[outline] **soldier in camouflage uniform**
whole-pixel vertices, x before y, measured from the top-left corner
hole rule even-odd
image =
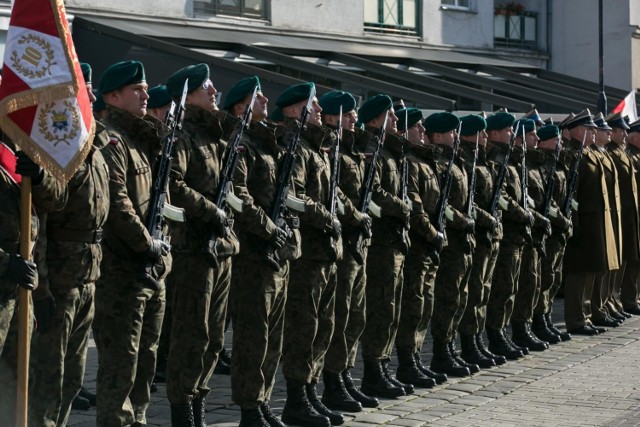
[[[341,259],[337,261],[337,281],[335,301],[335,326],[333,335],[325,357],[323,374],[324,388],[322,401],[329,409],[357,412],[364,407],[378,407],[378,400],[365,395],[354,386],[348,369],[354,366],[358,340],[364,330],[366,303],[365,295],[366,275],[366,256],[368,240],[371,235],[371,220],[368,215],[360,212],[362,220],[359,225],[355,226],[345,222],[342,234],[343,254]],[[322,119],[326,127],[335,131],[342,119],[342,136],[339,148],[339,180],[338,185],[353,206],[360,206],[366,170],[366,162],[363,150],[363,142],[356,139],[355,126],[357,119],[355,108],[356,101],[351,94],[340,91],[332,91],[320,97],[319,103],[322,108]],[[365,243],[360,254],[356,246],[359,236]],[[340,106],[343,114],[340,118]]]
[[[447,380],[446,375],[434,373],[422,365],[419,358],[433,310],[433,289],[439,258],[444,242],[444,234],[430,221],[434,217],[440,195],[440,189],[437,176],[432,163],[432,148],[424,145],[424,136],[425,130],[422,124],[423,115],[419,109],[410,108],[397,111],[398,121],[398,132],[407,135],[406,158],[408,169],[407,193],[412,206],[410,236],[412,247],[405,259],[401,314],[395,343],[399,362],[397,376],[400,381],[422,387],[430,388]]]
[[[548,184],[553,164],[557,163],[555,173],[551,207],[549,211],[549,217],[552,227],[552,234],[546,238],[545,255],[540,261],[541,265],[540,273],[541,283],[540,295],[534,310],[532,326],[532,331],[538,338],[551,344],[571,339],[570,334],[556,330],[551,320],[551,312],[554,298],[562,278],[562,261],[566,242],[572,231],[571,219],[566,216],[563,211],[567,196],[567,180],[566,173],[572,165],[562,163],[564,156],[556,157],[555,151],[557,145],[561,144],[560,129],[551,123],[538,129],[537,134],[540,140],[537,149],[544,155],[544,159],[538,167],[542,178]]]
[[[532,242],[524,246],[517,291],[515,297],[511,319],[512,333],[512,341],[517,345],[532,351],[543,351],[549,347],[549,342],[538,339],[531,331],[530,326],[533,316],[533,310],[538,301],[541,286],[540,271],[540,258],[544,256],[544,247],[542,242],[551,234],[551,224],[548,218],[541,212],[545,203],[546,183],[538,167],[544,162],[544,154],[535,150],[538,140],[535,121],[528,119],[520,119],[513,125],[518,131],[516,137],[514,157],[518,159],[520,165],[525,162],[527,177],[520,176],[521,180],[526,179],[528,184],[529,210],[535,217],[535,221],[531,231]]]
[[[47,270],[47,277],[33,293],[34,311],[38,326],[32,340],[32,375],[30,419],[34,425],[66,425],[72,401],[81,388],[84,374],[89,335],[94,315],[94,302],[95,282],[100,274],[102,227],[106,221],[109,208],[109,172],[100,150],[105,146],[108,140],[104,126],[97,121],[93,145],[89,153],[65,188],[65,209],[47,214],[45,263]],[[94,99],[91,90],[91,75],[90,67],[85,79],[90,99]],[[82,63],[83,72],[89,65]]]
[[[123,426],[135,423],[145,424],[156,360],[156,353],[164,312],[165,296],[164,279],[170,270],[171,260],[168,243],[152,238],[146,227],[153,176],[153,163],[161,148],[161,130],[143,118],[146,113],[147,88],[143,65],[137,61],[122,61],[111,66],[103,73],[100,83],[100,90],[107,105],[103,122],[109,135],[109,142],[102,152],[109,168],[110,211],[104,232],[102,274],[96,285],[95,301],[94,336],[98,352],[99,366],[97,380],[97,424],[101,426]],[[146,280],[141,278],[142,264],[146,259],[152,260],[157,289]]]
[[[516,117],[506,112],[497,112],[487,118],[487,131],[489,139],[487,146],[487,160],[493,163],[500,164],[508,162],[505,178],[504,188],[501,192],[499,203],[502,213],[503,235],[496,263],[491,291],[487,305],[486,329],[490,344],[489,349],[492,353],[503,356],[510,360],[521,358],[528,349],[515,346],[505,334],[504,329],[507,325],[513,310],[513,303],[517,290],[523,249],[528,235],[526,232],[535,220],[533,216],[523,205],[522,187],[514,154],[506,159],[511,139],[514,131],[512,127]]]
[[[372,201],[381,208],[381,218],[374,218],[372,229],[373,236],[367,256],[366,313],[366,325],[362,337],[362,355],[364,363],[364,375],[362,383],[362,391],[369,395],[391,398],[413,392],[413,385],[402,383],[395,378],[388,369],[388,365],[392,351],[399,322],[403,277],[404,256],[408,253],[410,244],[407,227],[409,222],[410,209],[408,203],[401,199],[402,182],[401,169],[401,162],[403,155],[403,140],[397,136],[397,117],[393,111],[391,98],[385,95],[376,95],[365,102],[358,111],[359,121],[365,125],[363,138],[368,138],[367,152],[373,152],[382,131],[386,131],[385,143],[379,150],[373,187]]]
[[[625,272],[622,287],[621,298],[625,312],[635,315],[640,315],[640,306],[638,301],[640,296],[639,292],[640,276],[640,260],[632,260],[627,262],[627,268]],[[640,120],[629,124],[630,129],[628,131],[627,146],[626,151],[636,171],[640,171]],[[640,188],[640,173],[636,173],[636,188]]]
[[[468,363],[477,365],[481,368],[487,368],[507,362],[504,357],[492,354],[486,349],[481,337],[486,319],[486,305],[489,297],[502,231],[499,209],[494,213],[490,212],[494,181],[492,166],[487,163],[485,149],[487,141],[486,121],[481,115],[468,115],[461,118],[460,155],[465,162],[467,175],[471,176],[474,155],[476,156],[475,179],[475,188],[476,244],[469,281],[467,304],[458,328],[461,340],[461,357]]]
[[[239,245],[226,212],[215,204],[226,143],[221,139],[222,129],[219,119],[212,113],[218,108],[215,101],[217,91],[211,82],[208,64],[199,64],[181,69],[170,76],[165,86],[175,102],[179,102],[185,82],[188,78],[185,114],[182,129],[178,136],[169,184],[170,194],[174,204],[185,209],[187,222],[175,224],[172,230],[172,246],[173,260],[172,271],[167,281],[171,283],[172,293],[166,297],[172,301],[171,335],[166,375],[167,395],[171,405],[172,425],[188,427],[193,422],[197,427],[206,426],[205,412],[206,398],[210,391],[208,383],[223,345],[228,296],[231,282],[231,257],[239,252]],[[214,236],[215,254],[205,251]]]

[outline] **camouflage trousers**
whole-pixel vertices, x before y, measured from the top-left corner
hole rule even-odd
[[[98,353],[97,393],[97,425],[101,427],[126,426],[136,422],[146,425],[146,413],[150,400],[150,387],[155,373],[156,355],[164,313],[165,299],[164,281],[160,282],[160,290],[153,291],[137,278],[136,272],[132,272],[128,275],[112,274],[106,269],[96,285],[95,302],[95,315],[93,327],[94,337]]]
[[[404,255],[397,249],[390,247],[370,246],[368,254],[366,273],[367,274],[366,295],[367,304],[366,311],[366,325],[361,338],[362,350],[362,355],[365,360],[373,360],[378,361],[388,359],[392,353],[399,324],[402,294]]]
[[[337,282],[337,268],[335,263],[326,261],[309,260],[302,258],[294,262],[291,269],[291,277],[287,292],[287,303],[285,313],[284,346],[283,359],[283,373],[286,379],[306,383],[318,381],[323,367],[324,357],[330,343],[334,328],[335,295]]]
[[[485,327],[487,309],[487,305],[491,291],[491,286],[500,245],[499,241],[493,240],[490,247],[481,243],[476,246],[473,258],[472,265],[468,287],[468,296],[465,311],[458,327],[459,333],[465,335],[474,335],[482,332]]]
[[[492,284],[491,291],[487,305],[487,314],[486,327],[493,329],[502,329],[506,327],[511,318],[515,297],[517,291],[522,257],[523,246],[519,245],[507,244],[503,241],[500,246]]]
[[[627,263],[623,279],[620,298],[624,309],[626,310],[634,308],[638,306],[639,292],[638,284],[640,283],[640,260],[629,260]]]
[[[534,310],[534,315],[543,315],[551,312],[554,298],[560,286],[562,279],[562,262],[564,254],[564,244],[557,238],[552,235],[546,240],[546,257],[540,258],[541,270],[541,289],[539,298]]]
[[[9,292],[4,291],[0,292],[0,358],[3,354],[3,350],[8,339],[10,329],[10,325],[15,313],[17,313],[18,305],[18,297],[17,290],[14,289],[13,291]],[[17,349],[17,343],[12,346]]]
[[[403,271],[404,280],[402,294],[400,319],[395,344],[398,351],[403,351],[410,354],[421,351],[433,310],[434,298],[434,284],[438,266],[434,264],[431,258],[422,253],[411,252],[406,256]]]
[[[565,322],[568,331],[579,328],[583,326],[591,324],[591,295],[595,287],[600,285],[605,276],[605,272],[586,272],[582,273],[568,273],[565,280]]]
[[[324,360],[324,369],[333,373],[339,373],[355,365],[358,341],[364,330],[366,321],[366,262],[367,250],[364,251],[364,264],[360,265],[354,260],[349,251],[345,250],[342,259],[337,262],[337,283],[335,297],[335,323],[334,332]]]
[[[231,257],[219,261],[219,269],[210,268],[201,254],[185,253],[176,253],[173,257],[172,271],[167,280],[172,282],[173,295],[171,295],[173,311],[169,353],[166,370],[166,379],[167,397],[171,404],[182,404],[191,402],[196,397],[206,397],[210,391],[208,385],[220,353],[223,349],[228,298],[231,281]]]
[[[263,402],[268,401],[271,397],[277,370],[282,353],[282,347],[285,318],[285,306],[287,298],[287,287],[289,279],[289,261],[281,262],[280,272],[276,272],[264,262],[245,257],[240,253],[233,262],[233,279],[230,294],[230,308],[233,327],[233,337],[231,367],[232,373],[231,378],[232,400],[243,409],[255,409]]]
[[[525,246],[523,250],[520,273],[518,281],[518,288],[515,296],[513,312],[510,320],[515,323],[523,323],[532,321],[534,308],[537,304],[540,293],[540,258],[537,249],[531,244]]]
[[[57,304],[50,322],[50,328],[45,332],[36,329],[31,344],[31,357],[30,424],[36,426],[66,426],[71,407],[71,403],[81,388],[84,376],[89,335],[94,315],[94,297],[95,287],[93,282],[68,290],[50,289]]]
[[[434,341],[449,342],[454,340],[456,331],[465,309],[467,300],[469,281],[472,263],[472,255],[464,253],[459,240],[454,240],[450,235],[448,244],[440,255],[440,263],[434,286],[434,307],[431,325],[431,331]]]

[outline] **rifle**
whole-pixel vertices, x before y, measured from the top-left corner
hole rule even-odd
[[[152,239],[156,239],[161,240],[168,244],[168,238],[164,235],[163,230],[164,223],[163,216],[167,216],[171,218],[170,205],[166,202],[169,176],[171,168],[172,156],[173,147],[176,139],[176,133],[181,130],[184,117],[185,105],[188,88],[188,78],[184,84],[181,100],[178,106],[173,103],[167,116],[165,123],[169,128],[169,133],[164,139],[161,155],[156,173],[153,179],[153,185],[147,222],[147,229]],[[149,285],[149,287],[155,291],[159,289],[159,283],[155,276],[153,269],[156,263],[155,261],[146,256],[143,262],[139,277]],[[184,217],[183,210],[181,215]]]
[[[474,152],[473,157],[473,162],[471,166],[470,174],[468,180],[468,192],[467,199],[466,214],[468,218],[473,218],[475,213],[474,202],[475,195],[476,177],[476,170],[477,160],[479,148],[479,134],[477,131],[476,136],[476,140]],[[471,243],[469,235],[468,233],[466,237],[468,243]]]
[[[522,133],[522,139],[521,144],[522,152],[521,175],[522,176],[521,181],[522,203],[522,208],[526,211],[528,211],[529,204],[528,185],[528,172],[526,164],[526,153],[527,151],[525,139],[525,127],[521,125]],[[531,242],[531,228],[528,223],[525,228],[525,238],[527,242]]]
[[[405,116],[404,114],[405,124],[404,139],[402,153],[400,175],[401,173],[401,184],[399,198],[410,206],[412,206],[412,204],[408,197],[408,162],[405,151],[406,144],[408,143],[408,113],[405,109]],[[403,225],[402,235],[403,249],[403,254],[407,255],[409,248],[409,238],[408,233],[410,226],[410,220],[408,219]]]
[[[584,151],[584,147],[586,139],[586,131],[583,136],[583,140],[576,159],[574,161],[571,166],[567,188],[567,197],[564,205],[562,209],[562,212],[564,216],[570,219],[572,215],[572,207],[573,201],[577,187],[577,181],[579,170],[579,165]]]
[[[297,157],[296,151],[300,140],[301,132],[306,123],[316,92],[313,86],[306,106],[302,111],[296,131],[291,138],[287,146],[285,154],[279,169],[277,184],[273,203],[272,204],[269,217],[275,223],[277,227],[284,229],[288,229],[284,215],[284,209],[287,204],[288,194],[295,161]],[[265,259],[275,272],[280,271],[280,257],[275,247],[271,243],[267,243]]]
[[[549,218],[549,212],[551,207],[551,203],[555,186],[555,180],[556,182],[555,173],[557,168],[557,164],[560,152],[561,144],[557,143],[553,158],[555,158],[549,172],[549,176],[545,190],[545,196],[543,205],[541,213],[545,218]],[[546,257],[546,241],[547,235],[543,234],[538,244],[538,250]]]
[[[342,104],[339,110],[339,116],[337,126],[337,137],[332,152],[331,175],[329,196],[327,206],[329,211],[333,217],[335,217],[338,205],[337,188],[340,177],[340,173],[339,150],[342,137]],[[338,252],[337,243],[336,239],[332,236],[330,236],[330,245],[332,249],[332,261],[336,261]]]
[[[380,149],[384,141],[389,111],[387,111],[385,119],[378,132],[376,148],[366,173],[362,188],[361,203],[359,207],[360,212],[368,214],[370,210],[372,201],[371,202],[377,160],[379,156]],[[354,244],[349,244],[347,247],[355,261],[361,266],[364,262],[364,242],[365,238],[361,229]]]
[[[242,119],[233,139],[228,145],[226,151],[226,159],[223,167],[214,202],[218,209],[226,210],[227,205],[236,204],[237,200],[230,191],[232,185],[233,175],[237,161],[238,149],[244,130],[248,129],[251,120],[253,105],[257,96],[258,86],[256,86],[253,91],[251,99],[244,112]],[[202,252],[206,260],[211,267],[215,268],[219,268],[219,263],[216,245],[216,241],[219,236],[217,232],[213,230],[208,240],[207,244],[203,247]],[[241,210],[241,204],[237,202],[236,210]],[[226,229],[229,224],[225,224]]]

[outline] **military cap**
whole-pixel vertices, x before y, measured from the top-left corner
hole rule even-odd
[[[571,113],[563,119],[558,125],[558,127],[562,130],[566,128],[566,124],[570,121],[575,117],[575,113]]]
[[[624,120],[627,125],[630,125],[631,121],[630,117],[627,115],[628,116],[624,116]]]
[[[90,64],[84,62],[80,62],[80,66],[82,74],[86,84],[92,84],[92,69],[90,65]]]
[[[525,118],[533,120],[537,126],[544,126],[545,124],[543,120],[541,118],[537,110],[533,109],[524,115],[522,118]]]
[[[366,100],[361,106],[358,111],[358,123],[366,123],[370,121],[386,111],[391,109],[393,105],[391,98],[388,95],[378,94]]]
[[[426,129],[428,133],[443,133],[448,132],[459,127],[460,121],[454,114],[447,112],[438,112],[430,115],[424,120],[423,124]]]
[[[598,115],[594,116],[593,119],[594,123],[595,123],[597,128],[601,130],[611,130],[613,129],[609,126],[602,113],[598,113]]]
[[[321,96],[317,101],[325,114],[336,115],[340,113],[340,107],[341,105],[343,114],[355,110],[356,100],[350,93],[336,90],[327,93]]]
[[[521,137],[522,131],[523,128],[526,134],[527,133],[536,130],[536,125],[534,120],[525,118],[522,118],[518,120],[513,124],[513,128]]]
[[[538,138],[542,141],[548,140],[559,136],[561,132],[558,126],[551,124],[547,124],[538,129],[537,134]]]
[[[412,127],[424,118],[421,110],[416,108],[407,108],[405,109],[401,109],[395,112],[396,116],[398,117],[398,121],[397,126],[399,131],[405,131],[405,120],[407,125],[407,129]]]
[[[606,118],[606,122],[613,128],[618,128],[627,130],[630,128],[629,127],[622,116],[621,117],[621,113],[612,113],[614,114],[609,114]]]
[[[147,108],[159,108],[164,106],[172,102],[172,98],[169,94],[165,85],[158,85],[151,88],[147,91],[149,98],[147,102]]]
[[[169,95],[173,98],[180,98],[182,95],[185,81],[188,79],[187,93],[190,93],[202,86],[210,77],[210,70],[208,65],[202,62],[201,64],[193,65],[182,68],[171,75],[167,80],[166,85]]]
[[[292,105],[304,100],[308,100],[311,94],[315,87],[315,84],[312,82],[308,82],[304,83],[291,86],[285,90],[282,94],[279,95],[275,102],[275,106],[282,108]]]
[[[121,88],[128,85],[145,82],[145,72],[143,64],[138,61],[122,61],[112,65],[105,70],[100,79],[99,89],[102,94],[105,94]]]
[[[499,130],[511,127],[516,120],[514,115],[503,111],[499,111],[489,116],[486,120],[487,126],[486,130]]]
[[[256,76],[252,76],[250,77],[244,78],[239,81],[233,86],[229,90],[227,94],[223,105],[223,109],[228,111],[236,104],[244,100],[247,95],[252,94],[254,89],[257,87],[259,92],[261,90],[260,79]]]
[[[543,121],[545,125],[554,124],[555,124],[554,121],[553,117],[549,117]]]
[[[274,122],[280,122],[284,120],[284,116],[281,108],[277,106],[271,114],[271,120]]]
[[[592,116],[589,109],[587,108],[576,115],[572,118],[567,121],[564,125],[567,129],[572,129],[576,127],[581,125],[594,128],[598,126],[593,122]]]
[[[102,111],[106,108],[106,103],[105,105],[104,99],[102,95],[99,91],[94,91],[94,95],[97,99],[93,102],[92,107],[94,113],[98,113]]]
[[[471,114],[460,118],[461,124],[461,136],[468,136],[473,135],[487,128],[487,121],[481,115]]]
[[[630,128],[628,132],[630,133],[635,132],[640,132],[640,119],[634,122],[630,123],[629,126]]]

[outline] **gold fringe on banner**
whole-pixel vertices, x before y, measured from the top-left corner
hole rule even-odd
[[[67,26],[62,25],[63,19],[66,20],[66,12],[64,2],[57,0],[52,0],[53,12],[57,20],[55,20],[58,31],[63,47],[69,68],[72,70],[74,88],[75,87],[78,92],[80,88],[79,76],[75,72],[75,62],[78,62],[78,58],[73,45],[68,43],[69,38],[71,38],[68,26],[68,20],[67,22]]]
[[[68,98],[76,97],[79,92],[71,82],[21,92],[5,97],[0,103],[0,115],[7,115],[21,109],[34,106],[39,104],[46,103]]]

